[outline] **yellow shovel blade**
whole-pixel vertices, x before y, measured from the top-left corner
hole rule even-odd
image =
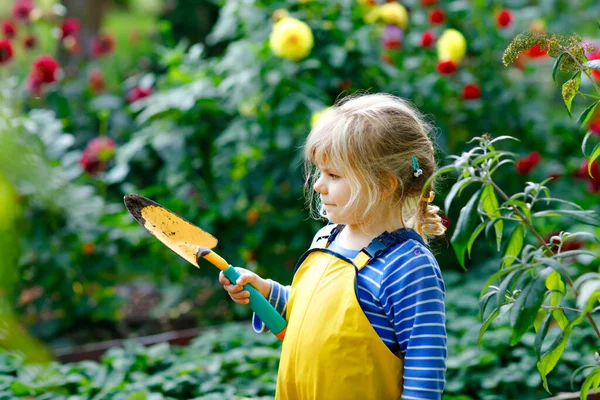
[[[154,236],[174,252],[198,268],[196,256],[199,247],[214,248],[218,242],[216,238],[172,212],[149,199],[135,194],[129,194],[124,197],[124,201],[128,210],[139,223]]]

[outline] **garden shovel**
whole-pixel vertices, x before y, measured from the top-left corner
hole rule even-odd
[[[199,269],[198,258],[204,258],[223,271],[224,275],[234,284],[239,278],[240,274],[220,256],[211,250],[219,243],[216,238],[165,208],[147,198],[134,194],[124,196],[124,201],[128,210],[139,223],[154,236],[174,252]],[[250,292],[249,303],[251,308],[275,336],[282,340],[285,334],[287,322],[264,297],[251,284],[245,284],[244,289]]]

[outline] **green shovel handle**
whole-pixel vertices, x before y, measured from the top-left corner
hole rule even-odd
[[[274,335],[282,340],[285,333],[287,322],[276,310],[263,295],[258,292],[251,284],[246,284],[242,287],[250,293],[249,301],[249,305],[258,317],[264,322],[267,327]],[[241,276],[234,267],[230,265],[223,272],[233,285]]]

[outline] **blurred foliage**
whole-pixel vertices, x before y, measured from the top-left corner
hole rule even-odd
[[[39,98],[28,93],[26,81],[33,58],[66,43],[52,34],[61,22],[60,18],[42,19],[30,25],[40,39],[40,47],[31,51],[19,48],[10,64],[0,65],[0,72],[17,80],[2,80],[24,114],[9,118],[20,126],[13,135],[25,144],[4,154],[30,154],[44,168],[32,168],[40,174],[27,177],[19,167],[4,170],[22,157],[7,157],[8,164],[0,163],[0,170],[17,191],[22,211],[19,280],[9,301],[15,304],[27,326],[38,336],[62,345],[95,337],[84,328],[108,325],[108,337],[152,332],[142,325],[147,320],[160,321],[160,329],[172,328],[183,318],[187,325],[250,317],[248,308],[233,306],[216,284],[216,270],[207,267],[198,272],[144,232],[123,208],[122,197],[129,192],[147,196],[212,233],[220,240],[219,253],[235,266],[244,266],[285,284],[291,281],[293,266],[323,222],[309,221],[304,207],[301,147],[314,114],[333,104],[338,97],[359,91],[390,92],[410,99],[437,124],[438,159],[467,150],[466,141],[487,132],[495,136],[509,134],[521,139],[507,148],[526,158],[527,167],[499,175],[498,182],[508,193],[520,191],[527,181],[541,181],[552,175],[551,192],[586,209],[598,209],[598,192],[591,191],[582,177],[581,128],[569,119],[558,90],[551,84],[552,59],[522,55],[514,66],[505,69],[501,62],[503,50],[517,33],[537,29],[566,34],[575,29],[587,40],[598,41],[595,18],[600,12],[600,4],[592,0],[507,1],[503,2],[454,0],[426,7],[416,0],[403,1],[409,14],[398,48],[384,43],[381,36],[387,32],[384,24],[364,20],[373,11],[368,2],[334,1],[231,0],[219,2],[219,17],[204,43],[196,43],[198,32],[187,33],[178,21],[194,13],[188,8],[160,9],[162,22],[156,23],[158,6],[135,14],[120,7],[106,16],[106,31],[115,36],[115,51],[69,70],[62,70],[58,82],[47,86]],[[490,351],[499,358],[483,357],[476,362],[482,376],[459,367],[450,370],[449,394],[508,393],[519,386],[510,378],[515,360],[526,359],[528,393],[539,393],[529,347],[493,343]],[[297,61],[275,57],[268,44],[274,22],[286,14],[309,25],[315,43],[309,55]],[[453,74],[439,74],[436,44],[421,46],[425,29],[436,39],[448,28],[458,29],[466,38],[467,52]],[[484,260],[498,263],[498,257],[483,240],[474,242],[467,280],[478,273]],[[452,282],[452,269],[460,268],[447,240],[432,244],[447,277]],[[102,158],[99,170],[82,161],[92,140],[109,137],[115,149],[91,155]],[[573,221],[549,220],[538,226],[543,236],[581,228]],[[475,341],[459,342],[465,328],[451,328],[456,317],[449,311],[449,326],[459,343],[449,354],[472,351]],[[467,195],[460,198],[445,218],[452,232]],[[509,26],[499,27],[495,17],[504,6],[512,12]],[[441,25],[430,22],[430,12],[437,7],[446,15]],[[453,285],[448,284],[448,310],[453,310],[457,303]],[[148,304],[131,297],[137,289],[153,296]],[[451,181],[439,184],[436,199],[447,194]],[[572,268],[583,271],[594,266],[584,259]],[[466,85],[477,86],[481,94],[465,96]],[[479,329],[475,311],[465,309],[462,313],[473,313],[470,328]],[[589,350],[574,343],[574,352],[589,355]],[[576,97],[572,109],[578,113],[583,103]],[[558,377],[554,389],[565,389],[565,381]],[[120,3],[134,10],[139,0]],[[558,71],[558,78],[565,80],[570,74]],[[38,182],[49,191],[36,191]]]

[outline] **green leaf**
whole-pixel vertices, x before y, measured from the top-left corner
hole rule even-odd
[[[557,77],[557,73],[559,69],[560,64],[563,57],[566,56],[566,53],[561,53],[556,59],[553,66],[552,73],[552,78],[556,85],[558,85]]]
[[[589,138],[594,132],[590,130],[591,131],[588,131],[584,137],[583,142],[582,140],[582,145],[581,147],[583,155],[586,156],[586,152],[585,151],[587,143],[587,142]]]
[[[600,59],[594,59],[596,60],[591,60],[584,63],[583,66],[597,70],[599,70],[600,72]]]
[[[562,96],[568,111],[570,118],[571,116],[571,110],[572,102],[579,90],[580,84],[580,74],[576,74],[574,78],[567,81],[562,85]]]
[[[485,221],[478,226],[470,237],[467,245],[467,249],[468,257],[471,258],[471,249],[474,242],[486,225]]]
[[[546,217],[570,216],[572,217],[593,225],[597,225],[598,223],[595,212],[590,210],[546,210],[537,212],[532,215],[539,218]]]
[[[446,197],[444,203],[445,212],[448,213],[451,204],[454,198],[459,191],[467,187],[467,186],[475,181],[474,177],[469,177],[455,183]]]
[[[543,311],[544,316],[540,324],[537,325],[536,330],[536,336],[534,344],[534,348],[536,353],[537,359],[539,362],[541,355],[541,348],[543,341],[547,334],[552,318],[552,314],[546,314],[544,309],[540,309],[540,313]],[[538,322],[536,318],[536,324]],[[536,326],[534,323],[534,327]]]
[[[579,294],[577,298],[577,307],[585,312],[590,312],[592,307],[596,300],[600,298],[600,280],[596,279],[592,279],[585,282],[583,282],[579,288]]]
[[[453,165],[448,165],[443,167],[438,170],[429,178],[428,178],[423,187],[423,191],[422,191],[421,195],[424,195],[426,190],[429,186],[431,182],[439,176],[452,171],[457,170],[457,168]]]
[[[591,170],[593,163],[600,155],[600,143],[598,143],[592,151],[590,158],[588,161],[588,172],[589,176],[593,178],[593,176]]]
[[[589,120],[593,114],[596,108],[600,103],[600,100],[595,102],[588,107],[582,112],[578,118],[577,123],[581,126],[585,125]]]
[[[461,210],[459,218],[457,222],[455,230],[451,239],[452,245],[455,251],[458,260],[462,267],[466,270],[465,263],[465,252],[472,232],[479,218],[479,215],[476,211],[476,205],[481,197],[482,189],[479,189]]]
[[[497,272],[494,274],[486,281],[480,294],[480,297],[483,296],[489,286],[503,276],[510,273],[511,272],[520,268],[522,266],[518,265],[515,265],[514,267],[502,269]]]
[[[511,339],[511,345],[517,344],[525,332],[530,329],[534,321],[538,311],[544,301],[546,290],[545,284],[546,278],[553,270],[548,267],[539,272],[527,285],[520,293],[511,310],[511,325],[513,328],[513,333]]]
[[[594,389],[593,393],[597,393],[597,389],[600,384],[600,367],[599,367],[592,370],[583,383],[580,392],[580,400],[586,400],[588,396],[590,390],[593,385]]]
[[[536,365],[543,381],[544,388],[550,393],[547,380],[547,375],[553,370],[565,349],[571,330],[583,320],[584,316],[582,313],[568,325],[560,334],[550,347],[548,351],[543,355]]]
[[[498,293],[497,294],[497,298],[496,303],[499,308],[505,301],[506,292],[511,288],[514,281],[517,280],[524,271],[522,270],[518,269],[513,271],[505,277],[499,287]]]
[[[503,262],[506,267],[510,267],[514,261],[513,257],[518,257],[523,247],[526,229],[523,224],[518,224],[514,229],[509,238],[508,242],[503,258]]]
[[[480,318],[483,319],[484,314],[490,299],[496,295],[496,292],[493,290],[485,294],[480,300]]]
[[[485,333],[489,326],[499,314],[499,308],[496,308],[488,317],[480,329],[478,340],[479,345],[481,345],[482,340]]]
[[[493,187],[490,183],[484,186],[482,194],[480,203],[482,208],[485,213],[489,215],[491,219],[500,217],[501,215],[499,208],[499,204]],[[494,224],[495,231],[498,251],[500,251],[500,247],[502,238],[503,228],[503,222],[500,218]]]
[[[566,293],[566,287],[563,281],[562,281],[560,273],[558,271],[554,271],[546,278],[546,288],[551,291],[550,296],[550,306],[555,307],[560,306],[560,302],[563,297]],[[551,313],[563,331],[568,324],[568,320],[563,310],[557,308],[551,310]]]

